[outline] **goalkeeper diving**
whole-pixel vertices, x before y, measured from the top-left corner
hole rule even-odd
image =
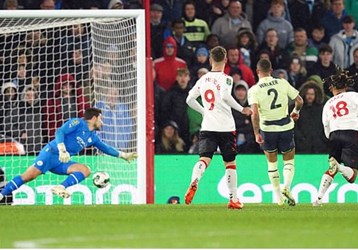
[[[43,148],[35,159],[33,164],[21,175],[14,177],[4,188],[0,194],[0,201],[7,195],[19,188],[23,184],[33,180],[42,174],[44,174],[48,171],[58,175],[68,175],[66,179],[59,185],[55,186],[51,189],[52,193],[63,198],[68,198],[71,194],[65,189],[71,186],[78,184],[90,175],[90,170],[88,166],[70,160],[71,156],[77,154],[85,148],[93,145],[104,153],[115,157],[119,157],[129,162],[137,158],[137,153],[133,152],[128,153],[118,150],[113,147],[108,145],[100,140],[96,133],[102,126],[101,110],[96,108],[88,108],[85,112],[83,118],[74,118],[69,120],[58,129],[55,134],[55,139],[50,142]]]

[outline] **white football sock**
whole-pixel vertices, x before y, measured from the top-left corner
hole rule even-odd
[[[268,175],[273,188],[273,191],[277,199],[277,202],[280,202],[282,198],[282,196],[280,188],[280,176],[279,172],[277,168],[278,163],[277,161],[275,162],[268,162]]]
[[[198,183],[201,178],[206,168],[206,164],[202,161],[198,161],[194,166],[193,168],[191,182],[197,181]]]
[[[339,164],[338,167],[339,172],[341,173],[344,178],[348,181],[354,176],[354,170],[352,168]]]
[[[284,177],[284,187],[290,190],[290,189],[294,175],[295,170],[294,163],[294,159],[290,159],[292,160],[288,160],[284,161],[283,175]]]
[[[237,174],[236,169],[228,168],[226,170],[226,179],[227,185],[229,192],[229,198],[235,202],[237,202]]]
[[[321,200],[326,192],[330,186],[333,180],[333,176],[332,178],[331,176],[327,174],[323,174],[320,185],[318,193],[318,199]]]
[[[4,197],[0,192],[0,202]]]

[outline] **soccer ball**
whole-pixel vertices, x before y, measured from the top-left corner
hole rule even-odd
[[[101,171],[102,172],[96,172],[93,176],[93,183],[96,187],[100,188],[104,188],[105,187],[109,184],[110,180],[109,174],[105,172]]]

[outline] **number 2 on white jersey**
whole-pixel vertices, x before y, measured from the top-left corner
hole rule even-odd
[[[338,115],[338,117],[344,116],[349,114],[349,109],[347,107],[347,103],[344,101],[338,101],[335,106],[330,106],[330,108],[333,113],[333,118],[336,119]]]

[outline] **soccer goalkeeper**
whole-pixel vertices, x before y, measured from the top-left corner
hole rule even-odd
[[[65,123],[56,132],[55,139],[50,142],[43,148],[35,159],[33,164],[20,176],[14,177],[4,188],[0,194],[0,202],[6,194],[8,195],[25,183],[35,179],[41,174],[44,174],[49,171],[55,174],[68,176],[60,185],[56,186],[51,189],[52,193],[67,199],[71,195],[65,188],[79,183],[91,174],[88,166],[70,160],[70,157],[78,153],[85,148],[93,145],[106,154],[116,157],[119,157],[129,162],[137,158],[137,153],[134,152],[128,153],[120,151],[106,144],[100,140],[95,131],[100,129],[102,125],[101,110],[96,108],[88,108],[84,114],[84,118],[77,118],[71,119]]]

